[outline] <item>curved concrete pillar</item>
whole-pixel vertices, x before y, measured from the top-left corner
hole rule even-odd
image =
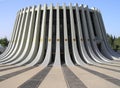
[[[92,20],[90,16],[90,10],[89,12],[88,7],[85,8],[87,8],[86,11],[87,18],[88,26],[89,29],[88,30],[89,34],[88,32],[90,38],[91,46],[96,56],[99,56],[95,59],[97,59],[101,62],[104,63],[105,62],[109,62],[109,60],[101,54],[97,46],[97,42],[95,40],[95,36],[93,31],[94,29],[92,28],[94,28],[91,21]],[[91,11],[91,13],[92,13],[92,12]]]
[[[64,51],[65,61],[66,65],[72,65],[73,67],[73,63],[71,59],[69,50],[68,41],[68,31],[66,30],[68,30],[67,26],[67,22],[66,11],[66,5],[64,3],[63,7],[63,11],[64,25]]]
[[[94,21],[95,25],[95,29],[98,31],[96,31],[98,40],[99,40],[101,44],[101,48],[102,50],[101,51],[104,56],[110,59],[113,59],[115,57],[111,56],[111,55],[108,51],[103,40],[103,37],[101,33],[101,30],[98,18],[95,10],[93,11],[94,15],[94,19],[95,23]]]
[[[27,47],[27,50],[23,55],[21,58],[20,56],[21,60],[19,63],[18,61],[16,65],[21,66],[19,65],[24,65],[30,63],[35,57],[37,53],[39,45],[39,41],[40,37],[39,39],[40,32],[40,28],[39,30],[40,26],[39,23],[40,25],[40,17],[41,13],[40,12],[41,8],[40,4],[38,7],[35,6],[35,7],[34,6],[32,11],[34,14],[35,10],[35,9],[36,7],[37,9],[37,10],[33,17],[33,23],[35,24],[31,25],[30,29],[31,27],[31,31],[29,33],[31,34],[29,34],[30,36],[34,29],[34,31],[33,38],[31,35],[31,39],[28,41],[33,40],[31,41],[32,45],[29,53],[28,50],[29,50]],[[29,41],[26,46],[26,48],[29,44]],[[26,54],[26,53],[28,53],[27,57]]]
[[[43,58],[45,51],[45,43],[44,45],[45,41],[45,32],[46,32],[45,28],[46,24],[45,26],[46,18],[46,9],[47,7],[45,3],[43,10],[43,15],[41,27],[40,42],[39,40],[40,44],[38,50],[38,51],[35,58],[33,60],[29,65],[32,65],[30,66],[35,65],[38,63],[43,63],[41,62],[45,59]]]
[[[120,54],[117,53],[111,49],[109,44],[108,43],[106,35],[107,35],[105,31],[105,28],[103,22],[102,17],[100,13],[101,12],[96,12],[97,15],[101,26],[101,30],[104,42],[105,42],[106,47],[112,56],[116,58],[113,59],[119,60],[117,59],[120,58]]]
[[[29,14],[30,14],[30,8],[32,8],[30,7],[30,8],[28,8],[28,14],[26,14],[26,11],[23,13],[25,18],[24,18],[25,19],[23,23],[25,24],[23,25],[24,27],[22,27],[22,29],[23,31],[22,31],[23,32],[21,37],[21,42],[20,42],[20,45],[18,50],[16,53],[11,59],[7,60],[7,62],[8,64],[12,64],[20,60],[20,58],[19,57],[22,57],[22,56],[25,51],[27,47],[30,47],[32,45],[29,43],[29,46],[28,45],[26,45],[28,40],[31,39],[30,36],[32,36],[32,34],[31,35],[29,35],[30,34],[29,31],[30,31],[30,26],[28,30],[26,30],[27,28],[26,27],[28,27],[29,20],[28,19],[29,19]],[[32,18],[32,14],[31,14],[31,21],[33,18]],[[32,22],[30,24],[32,24],[33,25],[33,23]],[[29,37],[29,39],[27,39]],[[26,16],[28,16],[26,17]],[[27,37],[27,36],[29,36]],[[34,14],[34,13],[33,13]],[[25,27],[25,28],[24,28]],[[26,40],[27,40],[27,41]],[[27,55],[27,54],[26,54]],[[17,58],[17,59],[16,59]]]
[[[90,43],[90,47],[89,48],[90,50],[88,50],[90,52],[91,56],[95,61],[99,63],[103,63],[103,61],[97,55],[94,51],[95,49],[97,52],[98,49],[96,45],[93,45],[93,47],[92,47],[92,43],[95,38],[95,37],[93,37],[94,34],[92,34],[93,33],[92,30],[90,30],[91,27],[90,27],[90,17],[88,12],[88,6],[84,8],[86,8],[86,11],[85,14],[86,14],[86,23],[87,23],[87,28],[88,30],[87,30],[87,36],[89,36],[90,41],[89,42]],[[100,52],[99,55],[100,55]],[[92,32],[92,33],[91,33]],[[90,33],[91,33],[91,34]]]
[[[100,59],[96,56],[91,46],[90,39],[88,33],[88,29],[89,31],[87,24],[86,20],[87,20],[86,14],[85,13],[84,6],[82,4],[81,7],[82,18],[83,26],[83,33],[85,41],[85,44],[87,52],[90,57],[90,59],[99,63],[101,63]],[[86,7],[85,9],[87,9]]]
[[[18,30],[19,32],[18,28],[21,23],[20,22],[22,15],[21,16],[21,12],[20,10],[19,15],[18,22],[16,26],[16,29],[14,30],[16,30],[14,34],[15,35],[13,40],[9,42],[12,42],[12,45],[8,53],[7,54],[2,56],[1,54],[1,60],[0,58],[1,61],[11,54],[12,53],[15,46],[17,39],[16,41],[18,34]],[[9,48],[9,47],[8,46],[8,48]]]
[[[49,64],[51,60],[52,52],[51,53],[52,49],[52,30],[53,16],[53,5],[51,4],[50,8],[50,12],[49,23],[48,36],[48,43],[47,47],[49,47],[47,49],[45,58],[41,65],[44,66],[50,65]]]
[[[84,63],[81,58],[78,52],[76,41],[77,40],[75,34],[75,26],[74,19],[76,18],[73,18],[73,13],[72,4],[70,4],[70,15],[71,29],[71,34],[72,44],[72,48],[75,61],[78,65],[84,65]],[[69,29],[68,28],[68,30],[69,30]]]
[[[81,17],[80,19],[81,13],[79,13],[80,10],[77,3],[76,5],[76,15],[77,23],[78,31],[77,29],[78,33],[78,40],[79,46],[78,44],[79,48],[79,51],[82,53],[80,53],[83,61],[84,61],[89,64],[93,64],[86,58],[89,58],[85,49],[85,47],[83,37],[82,30]]]
[[[20,16],[20,10],[17,14],[17,15],[13,29],[13,33],[12,34],[11,39],[7,47],[9,47],[4,51],[5,52],[1,54],[0,57],[1,58],[6,57],[4,56],[8,56],[7,55],[10,51],[14,43],[13,42],[15,37],[16,31],[16,30]]]
[[[32,9],[31,12],[32,13],[31,16],[30,24],[28,32],[27,30],[26,32],[24,28],[23,34],[24,33],[23,37],[24,36],[22,41],[20,42],[23,42],[22,46],[25,46],[24,49],[22,47],[23,51],[22,54],[19,56],[14,58],[18,58],[10,63],[11,64],[15,64],[22,61],[24,62],[25,59],[28,55],[32,48],[32,43],[35,43],[33,42],[34,36],[35,31],[34,33],[35,29],[35,24],[36,20],[35,15],[36,17],[35,13],[36,15],[35,10],[36,7],[34,5],[31,9]],[[28,13],[26,20],[26,26],[29,26],[27,24],[29,20],[28,21],[29,17],[29,12]],[[28,11],[30,11],[30,7],[29,10]],[[29,60],[28,57],[27,59]],[[24,38],[25,37],[27,38]],[[36,46],[37,46],[37,45],[36,44]]]
[[[4,59],[5,60],[1,62],[5,63],[12,59],[12,57],[20,53],[19,52],[18,50],[20,50],[19,46],[20,47],[21,38],[23,33],[23,29],[25,17],[24,11],[25,13],[25,9],[23,9],[21,15],[22,13],[22,18],[20,20],[20,25],[18,27],[19,32],[18,32],[17,36],[18,35],[17,37],[15,46],[12,52],[9,56]]]
[[[61,60],[60,55],[60,23],[59,10],[59,5],[58,3],[56,9],[57,7],[56,11],[57,9],[57,16],[56,20],[57,18],[56,29],[56,48],[55,53],[56,51],[55,55],[55,58],[54,65],[59,65],[57,66],[61,65],[61,63],[60,58]]]

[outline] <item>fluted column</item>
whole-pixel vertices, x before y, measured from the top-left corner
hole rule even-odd
[[[20,52],[20,48],[19,48],[21,44],[22,43],[20,43],[22,39],[21,39],[23,34],[23,30],[25,18],[25,14],[26,8],[25,9],[24,8],[22,13],[23,15],[21,21],[20,30],[19,28],[20,32],[19,30],[17,41],[14,49],[12,53],[6,58],[5,59],[3,63],[6,63],[12,60],[13,58],[12,57],[16,56],[21,53],[23,52]]]
[[[91,32],[90,27],[89,23],[90,24],[89,18],[88,14],[89,16],[88,7],[87,5],[86,8],[85,6],[86,11],[84,10],[85,19],[86,27],[84,27],[84,33],[86,37],[84,38],[87,38],[87,41],[85,41],[87,45],[87,50],[89,54],[93,60],[99,63],[100,63],[104,62],[95,54],[93,47],[92,49],[92,42],[91,44],[93,35],[94,34],[90,35]]]
[[[52,49],[52,28],[53,24],[52,26],[53,18],[53,5],[51,4],[50,8],[50,12],[49,23],[48,36],[48,44],[45,58],[41,65],[43,66],[47,66],[51,60],[52,51],[51,53]]]
[[[45,3],[43,10],[42,22],[41,27],[40,39],[40,43],[38,51],[36,56],[32,62],[31,61],[30,65],[36,65],[38,63],[43,63],[41,62],[45,59],[43,58],[45,51],[45,43],[44,45],[45,41],[45,35],[46,29],[45,31],[46,24],[45,26],[46,22],[46,13],[47,5]]]
[[[84,16],[83,12],[84,14],[83,9],[83,7],[81,6],[79,7],[81,11],[81,13],[79,13],[78,5],[76,3],[76,12],[77,20],[78,30],[78,34],[80,39],[78,40],[80,49],[81,51],[81,55],[86,62],[86,63],[91,64],[93,64],[94,63],[88,55],[87,51],[86,50],[85,41],[86,41],[83,35],[84,29],[83,30],[84,26],[85,28],[84,21],[82,20],[85,20],[85,18],[83,19]],[[80,22],[84,22],[82,23]],[[81,17],[81,18],[80,19],[80,17]]]
[[[102,55],[97,46],[97,44],[95,40],[95,36],[93,31],[94,29],[92,28],[94,28],[91,21],[93,20],[90,18],[90,12],[87,6],[86,9],[87,7],[86,12],[87,18],[89,31],[89,35],[91,39],[91,43],[94,53],[95,51],[96,56],[97,56],[99,57],[95,59],[97,59],[101,62],[103,62],[104,64],[105,61],[108,62],[110,61],[105,57]]]
[[[120,58],[120,54],[118,54],[110,48],[110,45],[108,43],[106,35],[107,36],[105,29],[104,23],[103,22],[102,17],[100,13],[100,12],[97,11],[96,13],[98,17],[101,28],[101,32],[103,37],[103,41],[105,42],[106,47],[110,53],[114,58],[114,59],[118,60],[116,59]]]
[[[103,40],[103,38],[101,32],[100,26],[97,16],[95,9],[93,12],[94,14],[94,20],[95,26],[95,30],[98,30],[96,32],[98,36],[98,40],[99,38],[101,43],[102,54],[109,59],[113,59],[113,58],[108,51],[105,46],[105,44]]]
[[[71,34],[72,44],[72,48],[74,57],[76,64],[81,65],[83,65],[84,64],[78,52],[76,41],[75,30],[76,30],[75,27],[74,19],[76,18],[73,18],[73,13],[72,4],[70,4],[70,9],[69,7],[70,11],[70,16],[71,30]],[[68,28],[68,30],[69,30],[69,29]]]
[[[29,53],[32,48],[31,49],[33,41],[34,36],[33,38],[34,33],[34,29],[35,25],[34,27],[35,23],[35,18],[36,20],[35,15],[35,7],[34,5],[31,9],[31,14],[32,12],[31,16],[30,25],[29,26],[29,30],[25,30],[24,28],[23,35],[21,43],[22,44],[20,45],[25,47],[21,47],[21,51],[22,49],[23,51],[20,56],[14,57],[18,59],[15,59],[15,61],[13,61],[9,64],[17,64],[15,63],[19,64],[17,63],[23,61],[23,63],[26,57],[27,57]],[[25,18],[28,19],[30,18]],[[29,9],[30,9],[30,8],[29,7]],[[27,14],[27,16],[28,16],[28,15]],[[27,24],[27,26],[28,26],[28,25]],[[24,48],[25,49],[23,49],[23,48]]]
[[[82,29],[82,25],[81,21],[82,19],[80,17],[81,13],[80,15],[79,10],[82,10],[80,9],[79,8],[77,3],[76,5],[76,16],[77,20],[76,18],[77,22],[78,32],[78,36],[79,40],[78,38],[79,46],[80,49],[78,50],[81,52],[81,56],[83,60],[84,59],[86,63],[90,63],[88,59],[87,60],[87,56],[88,58],[87,53],[85,49],[85,46],[82,32],[83,30]]]
[[[64,53],[65,59],[66,66],[67,65],[73,65],[73,63],[71,59],[68,45],[68,35],[67,30],[68,30],[67,26],[67,22],[66,11],[66,5],[64,3],[63,7],[63,11],[64,25],[64,51],[65,55]]]
[[[17,15],[13,29],[13,31],[10,42],[9,43],[6,50],[0,55],[0,59],[1,58],[9,53],[9,52],[13,45],[14,37],[15,39],[16,30],[18,23],[18,22],[20,15],[20,10],[17,14]]]
[[[57,10],[56,8],[57,12],[57,15],[56,20],[57,18],[56,23],[57,21],[56,28],[56,49],[55,60],[54,65],[59,65],[57,66],[61,65],[60,58],[60,20],[59,13],[60,15],[59,10],[59,4],[57,4]]]
[[[16,31],[14,39],[12,42],[13,42],[13,44],[9,52],[4,56],[0,59],[2,61],[4,61],[10,54],[11,56],[11,52],[12,54],[14,50],[17,42],[18,41],[17,37],[18,39],[19,29],[19,28],[21,24],[22,14],[23,10],[21,10],[19,14],[20,14],[19,21],[18,19],[18,24],[16,28]]]
[[[40,9],[41,11],[41,6],[39,4],[39,6],[35,8],[37,8],[36,12],[36,16],[34,18],[35,22],[34,27],[35,28],[32,28],[34,31],[33,39],[31,49],[28,55],[28,56],[23,58],[24,61],[21,62],[16,65],[25,65],[33,61],[31,60],[34,60],[35,56],[36,56],[39,45],[39,41],[40,37],[39,39],[40,32],[40,28],[39,30],[40,26],[40,17],[41,13]],[[37,20],[35,20],[35,19],[36,19]]]

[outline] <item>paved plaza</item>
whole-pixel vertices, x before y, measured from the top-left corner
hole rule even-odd
[[[46,67],[40,66],[32,66],[34,67],[22,66],[18,67],[14,66],[8,66],[0,65],[0,88],[120,88],[120,62],[113,62],[116,64],[106,65],[99,65],[99,64],[95,66],[93,65],[87,65],[83,67],[84,66],[64,66],[66,65],[60,66],[50,66]]]

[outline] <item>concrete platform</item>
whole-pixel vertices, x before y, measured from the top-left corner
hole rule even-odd
[[[119,71],[120,71],[120,69],[119,67],[115,67],[106,65],[101,65],[97,66],[99,67],[95,66],[88,65],[83,67],[79,66],[73,66],[69,67],[65,66],[44,67],[40,66],[32,67],[34,68],[24,66],[10,69],[0,72],[0,88],[120,88],[120,72],[116,72]],[[104,67],[106,68],[101,68],[98,66]],[[114,70],[116,71],[112,71],[112,69]],[[6,66],[5,70],[7,68]],[[8,68],[10,67],[9,65]],[[1,68],[3,69],[2,66]],[[107,68],[109,69],[104,69]],[[28,70],[23,70],[26,69]],[[22,71],[24,72],[21,72]]]

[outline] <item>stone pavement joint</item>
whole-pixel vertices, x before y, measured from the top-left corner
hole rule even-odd
[[[44,79],[51,69],[53,67],[47,67],[45,68],[34,76],[23,84],[18,87],[19,88],[37,88],[41,83]]]
[[[95,65],[96,67],[109,70],[116,72],[120,72],[120,70],[113,69],[111,68],[103,67]]]
[[[120,80],[109,76],[96,71],[83,67],[78,66],[81,68],[89,72],[102,78],[110,82],[119,86],[120,86]]]
[[[72,88],[87,88],[81,80],[66,66],[61,67],[63,68],[63,73],[64,71],[65,78],[67,82],[69,87]]]
[[[21,66],[14,66],[16,67],[11,67],[3,69],[0,69],[0,73],[2,71],[9,70],[20,67]]]
[[[6,75],[0,76],[0,82],[12,77],[20,74],[27,71],[32,69],[36,67],[34,66],[30,67],[29,67],[18,71],[7,74]]]

